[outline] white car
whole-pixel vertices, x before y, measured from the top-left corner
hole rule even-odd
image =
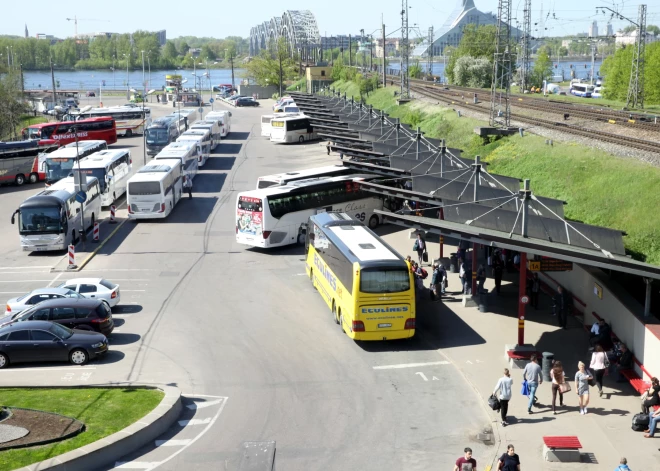
[[[5,315],[13,315],[21,312],[31,306],[46,300],[66,297],[77,298],[81,298],[82,296],[76,292],[69,289],[57,287],[53,287],[51,288],[42,288],[31,291],[31,292],[21,296],[13,298],[7,301]]]
[[[119,285],[110,282],[102,278],[75,278],[62,283],[59,287],[72,290],[87,298],[100,299],[106,302],[111,308],[116,306],[120,301],[120,294]]]

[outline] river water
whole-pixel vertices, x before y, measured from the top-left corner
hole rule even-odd
[[[55,71],[56,86],[61,89],[98,90],[101,85],[106,89],[125,89],[127,80],[126,70],[117,69],[113,74],[113,70]],[[187,87],[193,87],[194,78],[192,70],[152,70],[150,75],[148,70],[145,70],[144,76],[148,89],[161,89],[165,84],[165,76],[175,74],[182,75],[184,79],[188,79]],[[48,90],[52,89],[52,83],[50,71],[24,71],[24,85],[26,89],[43,89]],[[211,86],[216,86],[222,83],[231,83],[231,69],[210,69]],[[128,86],[142,88],[143,76],[142,69],[128,72]],[[238,85],[242,79],[244,69],[234,69],[235,83]],[[208,89],[210,83],[206,77],[202,77],[202,89]],[[197,77],[206,72],[204,69],[197,69]]]

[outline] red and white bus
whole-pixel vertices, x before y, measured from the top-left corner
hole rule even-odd
[[[35,139],[40,141],[40,144],[52,143],[56,143],[61,146],[68,144],[75,141],[76,133],[79,141],[86,140],[104,140],[109,145],[117,142],[117,133],[115,120],[111,117],[98,117],[74,121],[69,121],[34,124],[22,130],[23,140]],[[75,135],[73,129],[74,125],[76,129]]]
[[[0,142],[0,183],[14,183],[19,186],[28,181],[31,183],[36,183],[45,179],[45,175],[43,161],[45,154],[58,148],[57,144],[51,144],[41,145],[38,141],[31,140],[27,141],[7,142]]]

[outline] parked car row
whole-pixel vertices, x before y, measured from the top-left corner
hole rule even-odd
[[[119,286],[102,278],[80,278],[69,280],[54,288],[42,288],[9,300],[6,305],[5,317],[0,319],[0,369],[16,363],[55,361],[68,361],[75,365],[81,365],[106,353],[108,349],[107,336],[111,334],[114,328],[114,322],[111,309],[120,302],[120,291]]]
[[[236,107],[253,106],[260,106],[259,102],[255,98],[251,97],[242,96],[237,94],[232,95],[229,93],[220,93],[215,97],[223,100],[228,103]]]

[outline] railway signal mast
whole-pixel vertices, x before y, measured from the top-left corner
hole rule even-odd
[[[521,91],[528,90],[529,84],[530,52],[531,46],[531,0],[525,0],[524,10],[523,31],[521,47],[521,67],[520,71],[521,85]]]
[[[512,56],[510,48],[511,44],[511,0],[499,0],[498,9],[498,17],[496,43],[496,49],[493,68],[493,79],[491,89],[490,125],[494,127],[506,128],[510,128],[510,87],[512,75]]]
[[[408,13],[408,0],[402,0],[402,8],[401,13],[402,21],[400,46],[401,52],[400,81],[401,89],[399,102],[410,100],[409,66],[410,47],[409,40]]]
[[[618,12],[608,7],[597,7],[603,10],[608,10],[620,19],[625,20],[637,27],[637,34],[633,51],[632,65],[627,96],[627,102],[625,106],[635,108],[644,108],[644,74],[645,62],[646,28],[647,5],[639,5],[637,22],[634,21],[624,16]]]

